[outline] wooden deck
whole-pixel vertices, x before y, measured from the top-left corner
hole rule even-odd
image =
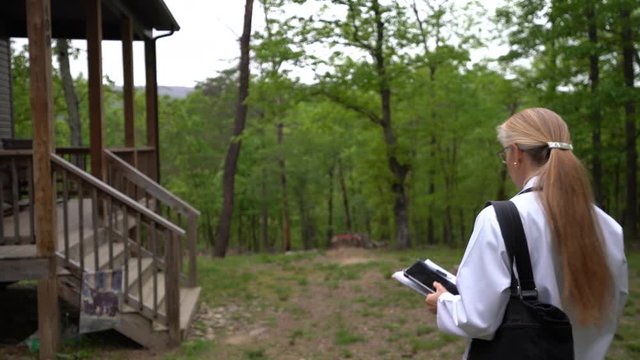
[[[6,245],[0,247],[0,282],[11,282],[23,280],[35,280],[44,278],[48,273],[49,258],[37,257],[36,245]]]
[[[34,232],[34,227],[31,207],[27,206],[22,207],[20,212],[16,214],[9,213],[4,216],[0,229],[0,245],[26,245],[31,244],[35,245]],[[80,199],[69,199],[66,205],[60,200],[57,205],[57,221],[58,243],[58,249],[61,249],[60,245],[65,234],[64,220],[66,215],[68,219],[67,224],[67,230],[73,229],[77,229],[81,223],[85,224],[92,219],[92,214],[91,199],[85,198],[80,205]],[[3,251],[0,248],[0,259]],[[80,208],[82,208],[82,217],[80,214]],[[16,228],[18,231],[16,238]]]
[[[25,259],[36,258],[36,245],[7,245],[5,246],[0,246],[0,260],[6,260]]]
[[[6,215],[1,224],[0,240],[6,244],[0,246],[0,283],[42,279],[47,276],[51,260],[56,262],[60,297],[80,308],[81,274],[107,268],[121,268],[126,271],[125,298],[122,305],[121,320],[115,329],[146,347],[160,349],[174,343],[168,323],[170,313],[167,311],[169,294],[165,286],[167,272],[164,268],[159,270],[158,266],[164,266],[162,260],[155,259],[148,249],[139,249],[139,240],[128,238],[129,231],[136,223],[136,218],[130,214],[126,222],[121,212],[115,207],[110,216],[101,216],[108,222],[119,225],[114,228],[118,234],[107,235],[106,224],[101,224],[95,211],[102,206],[106,210],[110,207],[104,204],[94,205],[92,198],[71,198],[66,203],[58,200],[56,222],[56,254],[53,258],[39,257],[33,241],[32,210],[26,205],[19,213]],[[185,338],[197,309],[201,288],[182,284],[178,287],[179,317],[178,337]],[[143,231],[148,232],[149,228],[145,227]],[[132,230],[135,235],[139,230]]]
[[[34,227],[32,219],[32,211],[29,206],[25,206],[19,213],[6,215],[3,218],[0,237],[2,245],[0,245],[0,282],[10,282],[24,280],[36,280],[44,278],[48,272],[49,258],[38,256],[33,234]],[[68,232],[69,228],[78,228],[81,218],[91,219],[92,211],[89,198],[83,201],[82,217],[80,215],[80,200],[73,199],[67,203],[67,208],[61,203],[57,204],[58,242],[58,250],[64,249],[65,229],[63,225],[65,210],[68,217],[70,226],[66,229],[70,243],[78,243],[78,232]]]

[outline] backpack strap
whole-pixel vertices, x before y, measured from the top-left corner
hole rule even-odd
[[[493,205],[511,264],[511,290],[512,294],[517,295],[525,299],[537,299],[537,290],[533,276],[527,242],[523,227],[518,210],[514,203],[510,201],[493,201],[489,203]],[[513,265],[514,260],[518,272],[518,276],[520,280],[520,286],[518,286],[518,279],[514,278]]]

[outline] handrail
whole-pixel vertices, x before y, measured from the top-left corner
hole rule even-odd
[[[172,206],[184,209],[185,216],[189,213],[193,213],[200,217],[201,213],[186,202],[178,197],[162,186],[123,160],[118,157],[111,151],[105,149],[105,153],[107,156],[107,160],[114,162],[130,175],[128,179],[136,185],[144,188],[150,194],[156,197],[160,200]]]
[[[143,152],[154,151],[155,149],[154,147],[148,146],[142,146],[138,147],[112,147],[107,150],[110,151],[114,153],[124,153]]]
[[[55,154],[51,153],[50,156],[52,161],[61,166],[74,175],[80,178],[93,186],[115,198],[119,201],[139,212],[172,231],[182,236],[186,235],[186,231],[146,208],[137,202],[124,195],[117,190],[99,180],[93,176],[78,169],[72,164]]]
[[[156,211],[161,214],[163,213],[161,205],[165,206],[167,211],[166,218],[170,221],[176,221],[178,225],[182,226],[186,228],[187,234],[188,273],[186,275],[186,286],[197,286],[197,262],[196,258],[197,238],[197,219],[200,215],[200,212],[189,204],[172,193],[131,165],[117,156],[111,150],[105,150],[105,155],[109,182],[121,191],[130,195],[132,189],[134,194],[138,194],[138,190],[142,190],[148,202],[147,195],[156,201],[152,210]],[[172,218],[170,214],[174,210],[177,214],[186,216],[186,223],[182,223],[180,217]],[[129,184],[133,185],[134,190],[129,187]]]
[[[181,263],[183,238],[192,234],[191,228],[187,231],[159,214],[147,208],[114,187],[87,173],[58,154],[49,153],[55,184],[55,195],[59,202],[55,211],[59,211],[56,251],[58,264],[65,267],[72,275],[81,276],[85,271],[122,268],[124,281],[124,298],[127,303],[146,317],[169,327],[174,335],[179,333],[180,323],[180,282],[182,274]],[[14,209],[13,222],[5,227],[0,221],[0,238],[11,243],[24,244],[32,239],[35,218],[33,208],[31,157],[32,149],[22,150],[0,150],[0,159],[6,168],[2,184],[10,187],[6,195],[0,190],[0,200],[10,200]],[[18,204],[23,205],[24,199],[18,186],[25,186],[29,192],[26,197],[29,201],[28,224],[24,223]],[[151,288],[147,288],[147,280],[143,280],[143,269],[146,274],[150,274]],[[32,228],[28,234],[18,230],[26,228]],[[17,180],[19,176],[25,178],[23,185]],[[14,234],[13,238],[6,237],[7,233]]]
[[[73,273],[77,275],[84,273],[87,261],[93,260],[95,270],[123,268],[124,298],[127,303],[146,317],[167,326],[172,339],[178,338],[180,326],[180,289],[182,238],[186,234],[184,230],[133,200],[116,189],[78,168],[58,155],[50,154],[54,176],[59,183],[58,192],[62,197],[63,243],[58,245],[59,259]],[[151,272],[151,276],[143,289],[143,270]],[[93,235],[88,238],[84,236],[85,225],[92,224],[88,229]],[[91,221],[84,223],[85,207],[89,210]],[[151,260],[143,268],[143,258],[147,258]],[[71,197],[77,199],[73,206],[69,206]],[[85,246],[91,246],[88,253]],[[164,288],[160,282],[164,278]]]
[[[0,156],[3,157],[22,156],[28,156],[33,154],[33,151],[29,149],[30,150],[6,150],[2,149],[4,150],[0,150]]]

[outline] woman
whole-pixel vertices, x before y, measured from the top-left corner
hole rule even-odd
[[[627,265],[623,247],[622,229],[618,223],[594,205],[592,192],[586,172],[580,161],[574,156],[567,125],[555,112],[543,108],[530,108],[514,115],[497,128],[499,140],[503,147],[502,155],[512,181],[521,191],[511,200],[519,210],[528,244],[534,278],[540,302],[553,304],[566,312],[572,322],[575,359],[604,359],[615,332],[628,292]],[[477,216],[473,231],[457,273],[457,284],[460,295],[449,294],[440,284],[435,283],[436,292],[427,296],[426,302],[430,310],[437,314],[437,325],[443,331],[469,338],[492,339],[494,333],[501,323],[509,297],[510,277],[509,261],[494,209],[490,205]]]

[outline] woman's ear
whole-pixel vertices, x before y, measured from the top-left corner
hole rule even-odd
[[[518,163],[522,163],[524,159],[525,153],[524,151],[517,146],[517,144],[512,144],[512,150],[515,156],[514,157],[516,162]]]

